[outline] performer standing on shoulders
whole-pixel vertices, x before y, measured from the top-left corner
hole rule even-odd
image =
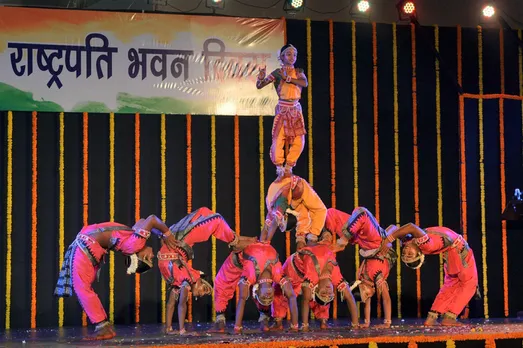
[[[256,87],[260,89],[274,82],[274,85],[279,98],[276,108],[272,131],[272,142],[270,155],[272,161],[277,167],[277,175],[280,176],[292,174],[292,169],[295,165],[304,148],[305,138],[306,133],[300,100],[302,88],[308,86],[307,78],[302,69],[294,67],[297,57],[298,51],[292,44],[287,44],[281,48],[278,56],[281,64],[281,68],[275,70],[267,76],[265,67],[261,68],[259,72]],[[285,158],[284,148],[286,141],[289,146],[289,152]]]
[[[429,326],[436,325],[439,315],[443,317],[441,324],[445,326],[458,326],[463,325],[456,320],[467,304],[475,295],[478,283],[477,269],[472,249],[461,235],[445,227],[431,227],[423,229],[412,223],[403,226],[387,237],[381,247],[381,254],[385,254],[390,247],[389,242],[392,243],[396,239],[402,240],[402,250],[401,259],[409,268],[416,269],[423,265],[425,254],[443,254],[445,280],[434,301],[424,325]]]
[[[192,268],[188,262],[194,258],[193,248],[194,244],[208,241],[211,236],[215,236],[219,240],[229,243],[229,247],[238,250],[255,241],[256,237],[248,237],[238,236],[229,226],[222,216],[205,207],[202,207],[191,213],[169,228],[176,241],[175,250],[169,250],[168,246],[164,244],[158,253],[158,266],[164,279],[169,286],[167,310],[166,315],[166,334],[178,333],[172,329],[172,322],[176,301],[178,301],[178,317],[180,334],[186,334],[184,326],[187,310],[187,302],[190,290],[194,296],[199,297],[211,294],[213,290],[210,284],[201,278],[201,272]]]
[[[170,248],[174,248],[176,244],[174,237],[164,223],[154,215],[150,215],[147,219],[141,219],[131,228],[115,222],[108,222],[86,226],[82,229],[66,251],[59,277],[54,293],[57,297],[68,297],[72,295],[73,289],[77,296],[80,304],[91,322],[96,325],[95,334],[87,339],[101,340],[114,338],[116,334],[97,295],[91,287],[96,278],[104,256],[111,250],[117,251],[129,256],[133,255],[131,263],[127,260],[129,265],[128,274],[136,272],[141,273],[151,268],[154,255],[151,248],[145,246],[147,240],[150,236],[151,231],[164,239],[165,245]]]

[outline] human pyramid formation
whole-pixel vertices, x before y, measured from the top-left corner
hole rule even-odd
[[[311,310],[319,321],[321,330],[327,328],[330,303],[335,299],[335,287],[349,308],[352,329],[370,327],[371,298],[377,291],[383,299],[384,320],[381,328],[391,327],[391,302],[387,278],[397,256],[392,245],[397,239],[401,242],[401,260],[412,269],[421,268],[426,255],[443,254],[445,279],[424,324],[428,326],[438,325],[438,316],[442,316],[441,325],[460,326],[457,317],[477,291],[478,278],[473,252],[461,235],[445,227],[433,227],[422,229],[411,222],[398,228],[393,225],[384,230],[365,207],[358,207],[350,214],[332,208],[328,209],[307,181],[291,172],[303,149],[306,132],[300,103],[301,89],[309,84],[303,70],[294,67],[298,50],[288,43],[280,51],[281,68],[266,76],[265,68],[260,69],[256,85],[259,90],[273,82],[279,97],[272,132],[271,158],[277,169],[277,178],[269,187],[266,199],[268,213],[259,237],[238,236],[220,214],[202,206],[170,227],[153,215],[138,221],[132,228],[115,222],[108,222],[86,226],[81,230],[66,252],[55,291],[56,296],[64,297],[71,296],[74,290],[82,307],[92,323],[96,325],[95,333],[87,339],[103,340],[113,338],[116,334],[97,295],[91,288],[103,259],[110,249],[127,255],[128,274],[145,272],[152,268],[154,255],[152,248],[145,245],[152,233],[162,239],[162,245],[157,254],[159,270],[169,287],[165,330],[167,334],[187,334],[184,326],[189,295],[197,297],[214,294],[216,318],[212,332],[225,332],[226,309],[238,286],[239,294],[233,333],[242,333],[242,322],[245,304],[251,292],[260,314],[261,331],[284,330],[283,321],[290,309],[290,331],[309,331],[309,314]],[[214,279],[214,288],[189,263],[195,256],[192,248],[196,243],[207,242],[212,235],[227,244],[232,250]],[[351,285],[342,277],[335,254],[344,250],[348,244],[359,245],[362,260],[356,280]],[[277,229],[284,231],[296,231],[296,250],[282,265],[277,252],[270,244]],[[352,292],[356,287],[365,306],[363,324],[359,321],[355,299]],[[172,320],[177,302],[179,330],[172,330]],[[301,328],[298,324],[298,309],[297,298],[301,294]],[[335,244],[332,240],[335,234],[338,238]]]

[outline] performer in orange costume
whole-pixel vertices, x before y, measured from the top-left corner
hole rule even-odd
[[[291,280],[295,295],[303,293],[302,306],[302,331],[309,331],[309,309],[313,310],[315,317],[320,320],[320,329],[326,329],[329,315],[330,302],[334,301],[334,286],[342,294],[342,298],[346,301],[351,316],[352,328],[358,328],[358,317],[356,303],[349,286],[342,276],[334,254],[331,250],[328,242],[316,243],[317,237],[310,235],[308,245],[291,255],[283,265],[283,275]],[[288,306],[280,287],[276,285],[274,301],[272,305],[272,316],[276,322],[272,329],[277,330],[283,329],[282,321],[286,315]]]
[[[409,267],[415,269],[422,267],[425,254],[443,254],[445,279],[443,284],[429,312],[425,325],[430,326],[437,324],[438,315],[442,315],[441,325],[452,326],[462,325],[457,321],[457,317],[476,293],[478,282],[477,269],[472,249],[461,235],[445,227],[433,227],[422,229],[414,224],[410,223],[403,226],[387,237],[387,242],[392,242],[396,239],[403,239],[402,254],[402,261]],[[380,252],[385,253],[389,246],[384,242]]]
[[[146,242],[152,232],[163,238],[166,245],[171,248],[175,248],[175,240],[168,228],[162,221],[152,214],[146,219],[141,219],[131,228],[115,222],[108,222],[86,226],[81,230],[66,252],[54,294],[59,297],[68,297],[72,295],[73,289],[76,294],[81,305],[91,322],[96,325],[95,334],[90,339],[100,340],[113,338],[116,334],[97,295],[92,288],[92,284],[95,280],[100,269],[103,258],[110,250],[118,251],[129,256],[138,253],[139,265],[135,262],[129,262],[128,274],[136,272],[139,266],[139,273],[151,268],[153,255],[151,247],[145,247]]]
[[[158,254],[158,266],[164,279],[170,287],[166,316],[166,334],[176,333],[172,328],[172,319],[176,301],[178,301],[179,334],[186,334],[184,326],[187,310],[187,302],[190,290],[195,297],[212,294],[212,286],[200,277],[201,272],[192,268],[188,262],[194,258],[193,248],[194,244],[207,241],[212,236],[229,244],[231,248],[237,249],[255,241],[256,237],[248,237],[238,236],[229,226],[222,216],[205,207],[202,207],[191,213],[169,228],[177,242],[174,250],[169,250],[168,246],[163,244]]]
[[[276,108],[272,131],[272,142],[270,155],[272,161],[277,167],[277,175],[279,176],[292,174],[292,169],[295,165],[304,148],[305,136],[306,133],[300,100],[302,88],[308,86],[308,82],[303,70],[299,68],[294,67],[298,52],[296,48],[291,44],[287,44],[281,48],[278,56],[281,63],[281,68],[275,70],[267,76],[265,67],[260,69],[256,86],[259,90],[273,82],[279,98]],[[284,148],[286,141],[289,146],[289,152],[285,158]]]
[[[225,318],[224,314],[229,300],[234,296],[235,288],[239,286],[239,298],[236,310],[234,333],[241,333],[243,329],[242,324],[245,303],[249,296],[249,290],[252,285],[252,294],[260,314],[261,329],[266,332],[271,303],[274,299],[274,291],[273,284],[279,284],[289,304],[291,312],[291,330],[298,330],[298,313],[296,297],[290,282],[281,272],[282,267],[275,249],[267,242],[257,242],[247,246],[241,253],[231,253],[220,269],[215,279],[215,309],[217,315],[214,332],[225,332]]]
[[[306,242],[306,234],[311,234],[319,237],[323,229],[327,212],[327,208],[318,195],[306,180],[296,175],[288,177],[278,178],[270,185],[266,196],[267,214],[265,226],[270,226],[275,220],[281,231],[285,231],[287,218],[288,214],[294,215],[297,219],[296,234],[296,241],[298,249],[305,246]],[[270,229],[264,228],[261,236],[261,240],[271,240],[273,235],[266,232]],[[271,229],[272,234],[277,229]]]

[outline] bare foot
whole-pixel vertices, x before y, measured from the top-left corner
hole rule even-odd
[[[112,326],[113,325],[107,325],[94,333],[94,334],[83,339],[86,340],[90,340],[88,341],[95,340],[105,340],[115,338],[116,334]]]
[[[221,321],[219,321],[214,323],[214,326],[207,331],[209,333],[225,333],[225,322]]]
[[[324,330],[328,329],[328,327],[327,320],[321,320],[320,323],[320,330]]]
[[[283,331],[283,325],[281,320],[276,320],[273,325],[270,326],[270,331]]]
[[[359,327],[359,328],[364,329],[366,329],[370,327],[370,323],[362,323],[364,324],[360,324]]]
[[[391,324],[381,324],[373,326],[378,329],[389,329],[391,326]]]
[[[437,318],[430,317],[426,319],[424,323],[424,326],[434,326],[438,325]]]

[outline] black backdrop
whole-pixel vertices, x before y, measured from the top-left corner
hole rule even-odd
[[[379,136],[379,176],[380,224],[414,222],[414,195],[412,97],[411,26],[397,26],[398,73],[400,220],[396,222],[394,136],[393,30],[391,25],[377,24]],[[59,187],[59,115],[55,113],[38,113],[37,257],[36,326],[58,326],[58,302],[52,295],[58,273]],[[216,209],[243,235],[258,235],[260,225],[260,156],[259,145],[260,117],[239,117],[240,163],[240,225],[235,227],[234,117],[216,116]],[[31,112],[15,112],[13,128],[13,203],[11,327],[29,327],[31,308]],[[434,41],[434,27],[421,27],[416,34],[420,218],[422,226],[438,225],[436,98],[436,69],[431,47]],[[334,23],[334,94],[336,197],[336,207],[349,213],[354,207],[352,23]],[[294,172],[306,178],[312,165],[314,187],[327,206],[331,206],[331,175],[329,67],[329,22],[311,22],[312,64],[313,162],[309,163],[308,142]],[[457,73],[457,28],[439,28],[439,46],[446,68],[441,74],[441,114],[443,225],[460,231],[460,203],[458,95],[453,82]],[[484,113],[487,273],[489,312],[491,317],[503,317],[503,295],[498,100],[484,101]],[[368,23],[356,23],[357,110],[359,190],[358,204],[375,211],[372,28]],[[89,114],[89,177],[88,219],[91,223],[109,221],[109,114]],[[115,120],[115,221],[133,225],[135,214],[135,135],[135,115],[117,114]],[[66,113],[65,119],[65,247],[82,227],[82,136],[83,114]],[[186,137],[187,117],[183,115],[166,115],[167,223],[171,225],[187,213]],[[468,239],[476,255],[480,283],[483,288],[481,230],[478,102],[469,99],[465,103],[467,162]],[[161,214],[160,115],[140,115],[140,193],[141,215]],[[192,207],[211,206],[211,115],[192,115]],[[506,185],[508,195],[522,183],[522,102],[505,101]],[[519,247],[523,242],[521,226],[508,225],[508,283],[510,315],[523,308],[523,299],[517,295],[523,287],[523,280],[518,275]],[[115,323],[134,323],[134,278],[126,275],[122,257],[117,254],[115,272]],[[500,93],[499,29],[483,30],[483,77],[485,93]],[[6,290],[7,111],[0,115],[0,141],[3,151],[0,169],[3,175],[0,191],[3,203],[0,207],[1,225],[0,294]],[[462,32],[463,68],[464,92],[478,93],[478,41],[476,28],[463,28]],[[141,323],[161,321],[160,274],[156,271],[141,276]],[[422,297],[422,315],[426,314],[440,286],[438,257],[430,257],[421,271]],[[505,87],[508,94],[520,94],[517,45],[505,32]],[[299,49],[297,66],[307,68],[307,21],[288,20],[287,39]],[[415,272],[402,267],[402,317],[415,317],[417,313]],[[264,189],[275,178],[275,170],[269,158],[272,117],[263,117]],[[211,274],[211,242],[195,247],[195,268]],[[65,301],[65,325],[81,325],[81,309],[74,298]],[[355,279],[354,248],[338,256],[344,276],[349,280]],[[211,298],[194,301],[193,316],[195,321],[208,321],[211,317]],[[108,265],[104,265],[99,283],[94,286],[108,311]],[[398,316],[396,267],[388,278],[393,300],[393,317]],[[278,233],[273,242],[281,256],[285,256],[285,236]],[[227,257],[227,248],[218,242],[217,267]],[[473,316],[483,316],[483,301],[472,305]],[[246,317],[251,320],[257,317],[254,305],[249,302]],[[307,123],[308,97],[304,89],[302,103]],[[337,316],[346,317],[346,306],[340,302]],[[6,301],[2,295],[0,313],[5,313]],[[0,325],[5,326],[5,316],[1,314]]]

